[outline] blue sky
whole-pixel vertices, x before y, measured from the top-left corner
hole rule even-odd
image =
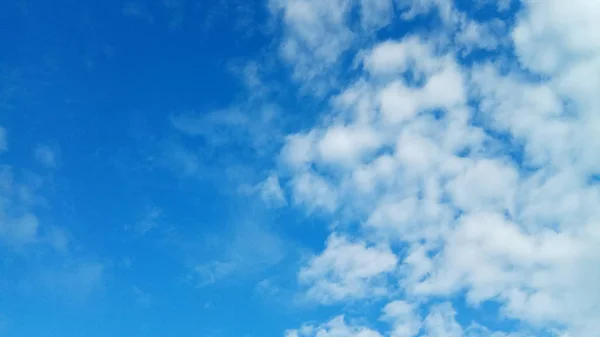
[[[599,81],[589,74],[600,73],[600,6],[589,0],[560,1],[344,0],[206,0],[60,1],[4,0],[0,18],[0,335],[9,337],[76,336],[489,337],[580,337],[599,335],[600,227],[600,162],[596,159],[600,148]]]

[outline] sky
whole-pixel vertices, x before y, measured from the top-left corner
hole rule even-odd
[[[600,159],[600,2],[587,0],[109,0],[0,0],[0,337],[216,336],[220,337],[600,337]]]

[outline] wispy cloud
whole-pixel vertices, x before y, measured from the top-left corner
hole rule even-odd
[[[83,301],[96,291],[102,288],[105,271],[104,263],[92,261],[84,257],[83,249],[73,249],[75,241],[72,235],[65,227],[48,222],[45,212],[52,203],[44,194],[50,191],[44,187],[47,182],[43,177],[28,170],[19,168],[3,163],[0,167],[0,249],[10,259],[7,260],[9,268],[14,263],[18,263],[19,267],[15,269],[7,268],[16,274],[21,276],[19,282],[26,288],[42,290],[44,294],[48,293],[62,298],[66,301]],[[50,147],[38,146],[35,150],[36,157],[45,168],[55,168],[58,163],[55,152]]]
[[[39,219],[35,212],[35,204],[38,199],[36,192],[39,186],[37,180],[29,182],[16,180],[14,171],[12,166],[7,165],[1,165],[0,170],[0,239],[6,245],[15,249],[20,249],[28,245],[39,243],[43,241],[43,235],[40,231]]]
[[[139,234],[143,235],[157,228],[161,223],[163,216],[163,211],[156,206],[150,205],[152,206],[148,206],[140,216],[140,219],[136,223],[134,227],[135,231]]]
[[[8,150],[8,147],[6,131],[4,128],[0,127],[0,153]]]
[[[259,154],[264,154],[274,150],[281,137],[280,129],[281,125],[280,116],[277,107],[272,105],[252,106],[240,105],[221,110],[200,113],[194,111],[172,115],[171,122],[174,128],[186,136],[199,138],[212,148],[219,148],[226,147],[231,150],[240,149],[249,149]]]
[[[126,2],[123,6],[122,11],[123,15],[140,19],[145,21],[150,24],[154,23],[154,17],[144,2]]]
[[[48,145],[39,144],[35,149],[34,152],[35,159],[44,167],[50,169],[54,169],[58,167],[60,163],[60,158],[58,149],[52,147]]]
[[[190,276],[193,282],[200,286],[212,285],[217,282],[228,284],[236,283],[238,278],[255,277],[269,268],[274,266],[281,262],[290,252],[284,239],[270,230],[263,224],[256,223],[252,220],[245,218],[241,223],[234,225],[229,233],[207,239],[211,247],[209,256],[216,256],[216,258],[205,262],[198,263],[194,268]]]
[[[47,288],[52,294],[62,297],[68,300],[72,300],[79,303],[88,299],[93,293],[102,289],[104,284],[105,271],[105,267],[102,263],[86,261],[77,261],[79,262],[68,263],[61,267],[43,270],[40,275],[43,286]]]

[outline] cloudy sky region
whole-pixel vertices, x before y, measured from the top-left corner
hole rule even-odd
[[[0,337],[206,336],[227,337],[600,337],[600,1],[592,0],[60,0],[0,0]]]

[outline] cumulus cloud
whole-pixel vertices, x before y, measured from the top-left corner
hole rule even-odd
[[[303,283],[308,285],[308,296],[316,300],[327,303],[350,299],[358,299],[370,296],[379,296],[387,294],[387,283],[385,274],[394,270],[398,261],[396,256],[386,247],[368,247],[364,242],[353,242],[346,238],[333,234],[328,238],[326,248],[322,254],[313,258],[299,273],[299,280]]]
[[[387,304],[383,309],[382,320],[392,324],[392,330],[390,334],[391,337],[411,337],[417,335],[421,329],[422,323],[418,313],[417,314],[416,306],[401,300],[397,300]]]
[[[305,1],[278,1],[275,7],[280,11],[285,33],[281,48],[303,47],[283,56],[301,73],[309,54],[312,67],[329,76],[338,76],[334,66],[342,53],[350,53],[362,65],[345,76],[337,94],[327,97],[328,110],[316,126],[288,135],[280,155],[291,199],[308,212],[323,208],[331,214],[352,214],[350,222],[360,224],[360,228],[332,234],[324,250],[308,262],[298,275],[308,294],[324,303],[389,296],[393,301],[384,308],[383,320],[391,325],[391,336],[525,336],[528,328],[552,336],[587,336],[600,334],[598,293],[593,286],[599,279],[600,256],[595,248],[600,242],[600,188],[598,184],[600,137],[598,110],[600,83],[596,74],[600,68],[600,35],[596,18],[600,16],[600,6],[591,1],[524,1],[513,22],[477,18],[456,8],[451,0],[395,1],[402,20],[410,21],[422,15],[434,15],[440,23],[430,32],[366,42],[360,37],[375,15],[382,28],[392,19],[382,14],[387,2],[343,1],[326,5]],[[451,303],[436,305],[433,300],[463,295],[472,309],[489,300],[499,305],[498,319],[509,317],[518,321],[524,329],[493,332],[482,326],[463,326],[456,321]],[[384,290],[389,279],[396,280],[405,298],[396,298]],[[462,57],[476,50],[483,52],[466,63]],[[314,336],[314,325],[307,332],[291,331],[298,336]],[[505,2],[497,6],[499,18],[511,4]],[[360,25],[352,24],[350,13],[357,13]],[[517,59],[507,56],[512,45]],[[298,79],[310,83],[316,75]],[[400,251],[383,248],[399,244]]]
[[[293,67],[293,77],[301,81],[317,79],[322,72],[332,68],[343,52],[349,48],[356,35],[347,26],[348,16],[351,10],[352,2],[347,0],[320,1],[316,0],[270,0],[269,7],[273,15],[279,16],[283,22],[284,38],[280,46],[280,53],[283,59]],[[331,82],[322,78],[320,80]]]
[[[299,329],[286,331],[285,336],[288,337],[344,337],[381,337],[380,333],[367,327],[348,325],[345,320],[344,316],[337,316],[330,321],[321,325],[316,326],[314,325],[304,325]]]

